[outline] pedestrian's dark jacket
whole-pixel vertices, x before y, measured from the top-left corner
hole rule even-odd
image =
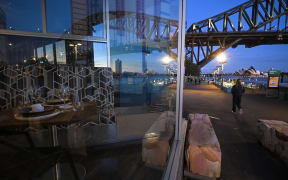
[[[231,92],[233,96],[242,96],[243,93],[244,95],[245,89],[242,85],[234,85],[232,88]]]

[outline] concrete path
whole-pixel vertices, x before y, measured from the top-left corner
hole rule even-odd
[[[190,113],[205,113],[209,114],[220,143],[222,152],[222,167],[221,180],[259,180],[286,179],[288,176],[288,168],[276,157],[259,144],[256,137],[256,125],[258,119],[267,119],[280,120],[288,122],[288,102],[262,97],[264,96],[250,95],[248,94],[243,96],[242,103],[244,111],[242,115],[232,113],[232,99],[231,94],[225,93],[217,88],[213,85],[199,85],[184,89],[184,104],[183,109],[185,118]]]

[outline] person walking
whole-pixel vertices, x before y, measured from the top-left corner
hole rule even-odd
[[[240,115],[241,113],[242,115],[243,111],[241,105],[241,100],[242,96],[245,92],[245,88],[243,87],[241,83],[241,79],[237,79],[236,83],[232,88],[231,92],[233,97],[233,101],[232,104],[233,102],[232,112],[234,113],[236,112],[236,108],[238,107]]]

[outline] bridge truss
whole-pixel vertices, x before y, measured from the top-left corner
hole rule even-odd
[[[174,47],[178,47],[172,44],[177,43],[178,25],[178,20],[173,20],[147,14],[143,13],[139,13],[123,11],[124,12],[118,11],[120,12],[110,12],[110,24],[109,22],[110,31],[114,31],[114,35],[110,36],[111,49],[115,52],[121,53],[136,52],[145,52],[149,54],[151,50],[162,50],[168,53],[176,54],[170,50]]]
[[[288,44],[288,0],[249,0],[249,1],[229,10],[215,16],[193,24],[187,31],[186,38],[186,59],[191,61],[196,64],[201,68],[207,64],[212,60],[220,53],[231,47],[235,48],[239,45],[244,45],[249,48],[260,45],[271,44]]]

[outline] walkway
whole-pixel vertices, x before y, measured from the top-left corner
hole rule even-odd
[[[225,93],[217,88],[213,85],[198,85],[184,90],[184,116],[187,117],[188,113],[206,113],[215,118],[211,118],[213,125],[221,146],[222,154],[222,167],[221,180],[256,180],[287,179],[287,170],[288,170],[282,162],[258,143],[256,136],[256,127],[258,119],[270,119],[288,121],[288,102],[282,101],[275,99],[266,98],[262,96],[252,95],[245,95],[243,98],[243,103],[244,115],[232,114],[231,109],[232,104],[231,99],[231,94]]]

